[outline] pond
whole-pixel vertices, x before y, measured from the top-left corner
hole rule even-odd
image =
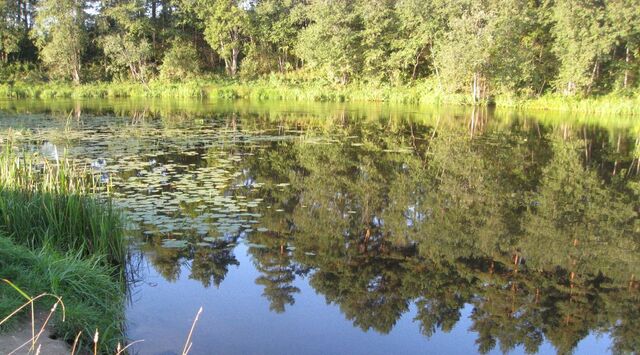
[[[350,104],[189,101],[24,101],[0,101],[0,137],[10,133],[43,154],[60,153],[96,168],[117,203],[126,210],[131,248],[128,272],[132,279],[126,314],[128,339],[142,341],[133,347],[138,354],[180,354],[198,308],[204,307],[193,334],[192,354],[282,354],[563,353],[639,352],[640,346],[640,122],[628,117],[602,117],[478,108],[393,106],[378,103]]]

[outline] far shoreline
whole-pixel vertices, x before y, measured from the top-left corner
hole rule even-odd
[[[74,99],[115,98],[208,99],[229,100],[244,99],[261,101],[354,102],[374,102],[394,104],[490,106],[503,108],[526,109],[594,114],[612,114],[624,116],[640,116],[640,95],[612,93],[603,96],[571,97],[554,94],[547,94],[536,97],[521,97],[509,95],[498,95],[473,104],[470,95],[458,93],[444,93],[428,82],[417,82],[411,85],[396,86],[385,84],[354,83],[345,85],[333,85],[317,83],[287,83],[265,80],[243,81],[217,80],[195,80],[176,83],[156,80],[148,83],[128,82],[103,82],[79,84],[46,82],[32,83],[21,82],[0,84],[0,98],[9,99],[52,99],[69,98]]]

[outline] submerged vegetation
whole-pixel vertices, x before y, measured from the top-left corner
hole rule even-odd
[[[98,188],[94,175],[74,165],[55,151],[48,152],[56,156],[47,158],[41,153],[21,150],[9,140],[4,142],[0,156],[0,277],[9,280],[29,294],[53,293],[63,298],[66,310],[66,319],[63,323],[58,315],[54,323],[57,335],[66,340],[73,340],[81,331],[80,346],[93,346],[92,337],[97,328],[101,334],[100,348],[105,351],[115,349],[118,342],[123,343],[124,290],[124,272],[126,253],[122,216],[109,200],[89,195]],[[0,288],[0,314],[7,315],[25,300],[14,290],[3,284]]]

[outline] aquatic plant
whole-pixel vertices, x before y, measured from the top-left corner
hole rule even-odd
[[[50,161],[38,154],[19,151],[8,143],[0,153],[0,231],[3,231],[17,242],[32,248],[48,247],[63,252],[73,252],[85,256],[102,255],[109,265],[124,265],[126,249],[123,233],[123,219],[121,213],[113,205],[109,199],[89,195],[89,193],[100,189],[100,178],[87,169],[78,167],[65,158],[60,158],[56,161]]]

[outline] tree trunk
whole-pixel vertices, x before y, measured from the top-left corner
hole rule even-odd
[[[152,19],[156,19],[157,15],[157,4],[156,0],[152,0],[151,3],[151,15]]]
[[[79,85],[80,83],[80,74],[81,60],[80,51],[81,50],[77,49],[74,51],[74,55],[72,65],[72,78],[75,85]]]
[[[284,73],[284,60],[282,56],[283,55],[278,55],[278,63],[279,71],[280,73]]]
[[[239,49],[237,48],[232,48],[231,68],[230,67],[231,76],[233,76],[235,77],[237,72],[238,66],[238,61]]]
[[[568,83],[567,81],[567,86],[564,93],[566,95],[564,96],[569,96],[573,95],[573,93],[575,89],[575,85],[573,81],[569,81]]]
[[[476,106],[474,105],[472,109],[471,115],[470,126],[469,124],[470,132],[470,137],[473,138],[474,136],[475,131],[476,127],[476,117],[477,119],[476,112]]]
[[[137,64],[137,69],[139,77],[141,82],[146,85],[147,84],[146,81],[144,69],[144,63],[143,61],[139,61]]]
[[[129,65],[130,73],[133,79],[137,81],[138,80],[138,76],[134,66],[133,63],[130,63]]]
[[[619,163],[618,160],[618,155],[620,152],[621,139],[621,135],[619,133],[618,136],[616,148],[616,159],[614,163],[614,167],[613,174],[611,174],[615,176],[617,172],[617,168]]]
[[[79,70],[78,66],[74,66],[72,74],[73,82],[75,85],[79,85],[80,83],[80,79]]]
[[[591,78],[589,84],[587,88],[587,94],[588,96],[591,92],[592,87],[596,80],[598,75],[599,61],[596,59],[593,69]]]
[[[473,104],[476,104],[478,100],[478,73],[476,72],[475,71],[473,75],[472,90],[472,100]]]
[[[624,76],[623,87],[626,89],[628,87],[629,75],[630,52],[628,45],[626,47],[625,63],[625,67]]]
[[[485,77],[483,77],[479,80],[481,80],[481,88],[480,92],[479,99],[486,99],[488,96],[487,91],[488,93],[487,82],[487,81]]]
[[[20,13],[20,15],[19,16],[24,25],[25,29],[29,28],[28,27],[28,24],[26,6],[26,2],[20,1],[18,1],[18,6]]]
[[[228,74],[226,75],[231,75],[231,67],[230,60],[226,58],[222,59],[224,60],[225,68],[225,72]]]
[[[417,75],[417,69],[420,62],[420,59],[423,54],[424,50],[424,48],[422,48],[417,54],[415,58],[412,73],[412,80],[415,80]]]

